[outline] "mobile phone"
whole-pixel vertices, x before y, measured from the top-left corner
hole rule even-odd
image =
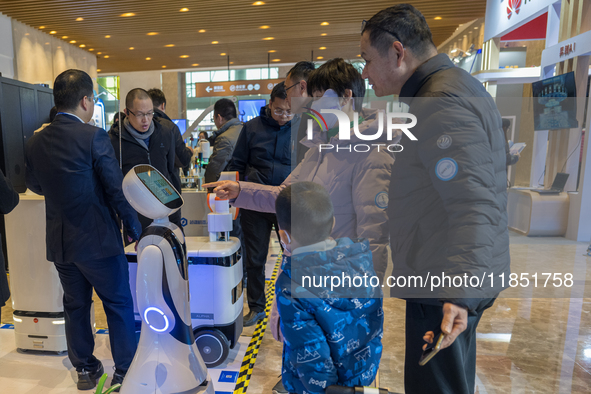
[[[427,344],[426,348],[423,352],[419,361],[419,366],[423,366],[433,358],[439,351],[445,334],[438,330],[439,335],[437,338],[437,333],[435,333],[435,339],[431,344]]]

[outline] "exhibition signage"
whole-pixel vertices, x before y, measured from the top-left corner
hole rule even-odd
[[[541,65],[543,68],[553,66],[557,63],[579,56],[586,56],[591,54],[591,30],[574,37],[566,40],[544,50],[542,53]]]
[[[196,97],[230,96],[251,95],[260,94],[269,95],[276,84],[285,81],[282,79],[265,79],[263,80],[229,81],[225,82],[196,83]]]
[[[525,24],[544,13],[548,11],[548,7],[556,3],[560,3],[560,0],[487,0],[484,33],[484,42],[496,37],[500,37]]]

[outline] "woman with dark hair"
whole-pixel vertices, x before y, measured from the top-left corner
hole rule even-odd
[[[331,196],[335,211],[335,224],[331,237],[336,238],[346,237],[353,238],[368,238],[372,251],[374,268],[381,280],[384,276],[387,264],[387,248],[389,241],[386,212],[390,173],[394,160],[393,156],[383,147],[367,145],[367,151],[360,152],[350,149],[352,140],[339,138],[339,128],[335,118],[323,114],[326,123],[322,130],[314,129],[313,138],[300,142],[310,148],[302,161],[280,186],[268,186],[246,182],[221,181],[203,186],[213,187],[218,197],[234,199],[233,206],[264,212],[274,212],[276,198],[281,190],[292,183],[304,181],[309,181],[323,185]],[[346,114],[353,124],[357,123],[359,132],[368,135],[375,134],[377,110],[362,109],[362,104],[365,93],[365,83],[358,70],[351,64],[340,58],[336,58],[328,61],[310,74],[308,81],[308,94],[321,99],[312,104],[312,108],[337,109]]]

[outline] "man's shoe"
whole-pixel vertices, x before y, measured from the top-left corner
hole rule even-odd
[[[77,388],[79,390],[90,390],[96,387],[97,382],[104,373],[104,369],[102,363],[99,362],[99,366],[93,371],[83,369],[77,372],[78,377]]]
[[[111,381],[110,387],[111,387],[117,384],[122,384],[124,380],[126,373],[122,373],[115,371]],[[120,388],[118,388],[112,391],[116,392],[120,392]]]
[[[259,321],[265,318],[266,314],[264,311],[259,312],[255,312],[251,310],[245,317],[244,315],[243,325],[244,327],[248,327],[254,325]]]

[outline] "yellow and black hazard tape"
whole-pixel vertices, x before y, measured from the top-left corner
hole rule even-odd
[[[244,357],[239,373],[237,382],[235,387],[234,394],[244,394],[247,390],[252,373],[258,353],[267,325],[272,305],[274,300],[275,290],[275,283],[282,260],[282,255],[280,252],[270,280],[266,282],[267,287],[266,296],[266,307],[265,309],[266,315],[264,319],[258,322]]]

